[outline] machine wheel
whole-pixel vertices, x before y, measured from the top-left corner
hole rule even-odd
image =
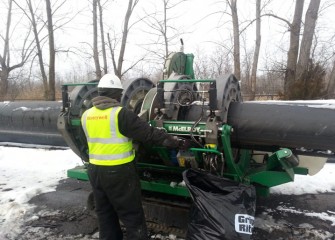
[[[70,97],[71,105],[70,112],[71,110],[71,115],[77,117],[81,117],[82,113],[92,106],[92,102],[91,101],[94,97],[98,96],[97,85],[93,84],[94,85],[88,85],[78,86],[74,88],[71,92]],[[98,84],[99,80],[93,80],[88,83],[94,83]]]
[[[124,88],[123,95],[121,99],[121,105],[134,112],[137,114],[140,113],[140,110],[144,99],[149,90],[153,88],[155,86],[152,81],[146,78],[139,78],[135,79],[130,79],[126,80],[123,84]]]
[[[221,108],[222,113],[221,114],[221,118],[225,124],[227,121],[227,116],[229,108],[231,102],[242,102],[242,97],[239,82],[235,76],[231,74],[227,74],[227,75],[220,76],[216,81],[217,94],[217,98],[218,108],[222,107]]]

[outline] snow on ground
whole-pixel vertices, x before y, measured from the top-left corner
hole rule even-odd
[[[307,193],[313,194],[325,192],[335,192],[335,164],[326,164],[315,176],[295,175],[294,182],[291,182],[274,187],[270,189],[271,193],[282,194],[290,194],[299,195]]]
[[[36,149],[26,148],[8,147],[0,146],[0,233],[0,239],[6,239],[4,235],[19,233],[19,227],[22,223],[24,215],[31,210],[32,206],[26,203],[34,196],[45,192],[54,191],[59,180],[66,178],[66,170],[81,164],[81,160],[70,150],[58,150]]]
[[[298,105],[311,107],[316,108],[320,108],[335,109],[335,99],[331,99],[329,100],[304,100],[286,101],[271,100],[263,101],[250,101],[251,103],[268,104],[289,105],[293,105],[297,106]]]
[[[0,146],[0,239],[4,239],[6,234],[14,235],[20,232],[20,226],[23,222],[24,216],[34,207],[26,203],[34,196],[45,192],[54,191],[59,180],[66,178],[66,170],[81,164],[81,160],[70,149],[62,150],[54,150],[30,148],[24,148]],[[283,194],[297,194],[327,192],[335,192],[335,182],[334,178],[335,168],[335,164],[326,164],[324,168],[317,174],[313,176],[304,176],[296,175],[295,182],[278,186],[272,189],[272,193]],[[317,216],[328,220],[335,224],[335,215],[332,211],[328,213],[300,213],[303,214]],[[299,212],[299,210],[291,209],[286,209],[282,207],[282,211],[294,211]]]

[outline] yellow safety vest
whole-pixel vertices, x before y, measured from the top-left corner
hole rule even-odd
[[[118,117],[119,111],[123,108],[119,107],[114,107],[103,110],[93,107],[84,112],[81,119],[82,126],[87,139],[89,152],[89,160],[91,164],[107,166],[111,166],[124,164],[133,161],[135,155],[131,139],[128,138],[120,133],[118,125]]]

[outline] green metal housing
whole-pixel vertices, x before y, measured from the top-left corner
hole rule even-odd
[[[265,162],[261,163],[254,163],[252,151],[243,149],[236,150],[231,147],[230,140],[230,134],[232,130],[231,126],[227,125],[223,125],[221,134],[222,148],[192,148],[188,151],[195,159],[198,164],[203,165],[203,155],[215,155],[224,162],[222,172],[215,173],[242,183],[255,185],[258,194],[263,196],[269,194],[269,188],[275,186],[289,182],[294,180],[294,174],[307,174],[308,170],[304,168],[296,168],[297,163],[293,158],[292,150],[286,149],[280,149],[268,156]],[[153,163],[144,163],[146,159],[142,159],[137,164],[139,172],[145,171],[152,172],[171,172],[180,177],[167,179],[160,178],[147,180],[141,178],[141,185],[143,190],[163,193],[186,197],[189,196],[187,188],[182,183],[181,173],[188,167],[182,166],[176,162],[171,162],[171,150],[161,147],[152,147],[149,154],[158,155],[165,165],[160,165]],[[68,177],[83,180],[88,180],[88,178],[85,165],[83,166],[68,170]],[[173,129],[183,128],[187,133],[190,123],[180,122],[182,123],[167,121],[163,125],[166,130],[173,133]],[[74,125],[79,126],[80,121],[76,120],[71,120]],[[204,124],[200,124],[201,129],[205,128]]]

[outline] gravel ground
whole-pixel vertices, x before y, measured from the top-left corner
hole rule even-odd
[[[311,239],[315,240],[322,239],[335,239],[335,193],[325,193],[316,195],[309,194],[305,195],[272,195],[266,198],[258,198],[257,203],[255,227],[251,239]],[[88,183],[71,179],[67,179],[60,182],[55,192],[44,193],[34,197],[29,201],[36,206],[31,214],[26,214],[27,218],[23,227],[23,231],[17,239],[28,240],[32,239],[39,240],[78,239],[87,240],[98,239],[98,229],[95,214],[86,208],[86,202],[90,187]],[[173,234],[162,234],[158,232],[151,232],[151,239],[183,239],[182,236],[176,236]]]

